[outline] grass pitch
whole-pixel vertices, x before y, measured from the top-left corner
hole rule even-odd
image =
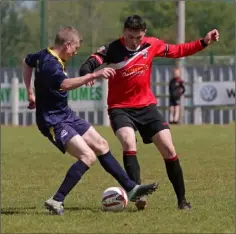
[[[62,181],[67,170],[74,161],[72,157],[60,153],[47,139],[40,135],[36,127],[2,127],[1,183],[2,190],[1,197],[1,233],[174,233],[233,233],[235,226],[235,164],[234,153],[235,135],[234,124],[222,126],[213,125],[193,126],[172,126],[172,132],[175,145],[181,161],[185,177],[187,197],[193,207],[191,211],[177,211],[176,206],[176,199],[171,185],[167,177],[163,161],[153,145],[143,145],[138,137],[138,154],[141,166],[143,182],[148,183],[156,180],[160,182],[160,189],[149,198],[148,208],[144,211],[137,211],[131,202],[123,212],[117,213],[107,213],[100,210],[101,192],[109,186],[119,186],[114,179],[103,171],[98,162],[93,166],[67,198],[65,202],[65,215],[61,217],[48,215],[43,205],[45,200],[53,195]],[[95,127],[109,142],[112,151],[119,161],[122,162],[121,147],[110,128],[102,127]]]

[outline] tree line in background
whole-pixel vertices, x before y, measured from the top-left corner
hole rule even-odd
[[[27,53],[34,52],[41,49],[41,28],[42,16],[45,15],[45,26],[44,30],[47,38],[47,45],[53,44],[55,34],[61,27],[69,25],[73,26],[80,30],[83,36],[84,42],[77,57],[71,63],[76,65],[86,58],[90,53],[111,40],[115,39],[121,35],[123,23],[124,19],[129,15],[138,14],[144,17],[148,25],[147,34],[160,38],[170,43],[175,43],[176,25],[175,6],[175,2],[161,1],[95,1],[82,0],[78,1],[54,1],[46,0],[44,15],[41,9],[41,2],[39,1],[27,8],[26,1],[17,2],[9,1],[1,2],[1,67],[15,66],[19,66],[21,60]],[[233,2],[206,2],[188,1],[186,5],[186,41],[194,40],[204,36],[211,29],[216,28],[220,31],[221,37],[219,42],[200,53],[202,55],[212,53],[215,55],[233,55],[235,42],[235,25],[234,21],[235,7]]]

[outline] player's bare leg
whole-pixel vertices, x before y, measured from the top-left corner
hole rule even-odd
[[[189,209],[191,208],[190,203],[187,202],[185,196],[185,188],[183,175],[181,166],[180,165],[178,157],[176,153],[175,148],[173,144],[171,134],[169,129],[164,129],[156,134],[153,138],[153,141],[156,146],[161,154],[165,162],[166,168],[167,173],[168,177],[172,184],[177,197],[178,204],[178,208],[181,209]]]
[[[171,125],[174,121],[174,113],[175,109],[174,106],[170,106],[169,111],[170,112],[169,115],[169,122]]]
[[[140,171],[140,167],[136,154],[137,149],[136,148],[136,137],[133,128],[129,127],[122,127],[116,131],[116,135],[120,142],[122,146],[123,152],[123,161],[125,169],[130,179],[134,181],[138,184],[141,184]],[[144,196],[136,200],[135,204],[138,209],[145,209],[147,204],[147,198],[148,197]]]
[[[178,105],[174,107],[174,120],[173,118],[174,123],[178,124],[179,123],[180,111],[180,106]]]

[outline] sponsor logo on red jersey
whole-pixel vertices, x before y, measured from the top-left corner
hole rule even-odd
[[[148,69],[148,65],[144,64],[135,64],[122,71],[122,77],[126,77],[139,76],[145,74],[145,73]]]

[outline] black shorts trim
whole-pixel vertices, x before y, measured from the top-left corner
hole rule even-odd
[[[139,131],[144,143],[147,144],[152,143],[152,137],[157,133],[165,129],[169,129],[168,123],[166,122],[158,110],[157,106],[155,104],[151,104],[151,105],[141,108],[113,108],[108,110],[108,112],[110,119],[111,126],[114,132],[114,133],[119,129],[123,127],[130,127],[134,129],[135,131]]]

